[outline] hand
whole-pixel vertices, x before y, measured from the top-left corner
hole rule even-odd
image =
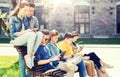
[[[33,30],[31,29],[28,29],[24,31],[28,32],[33,32]]]
[[[38,28],[33,28],[32,30],[35,32],[39,30]]]
[[[83,57],[84,55],[84,53],[77,53],[74,55],[78,55]]]
[[[89,60],[91,58],[88,56],[84,56],[83,59],[85,60]]]
[[[79,46],[79,51],[82,51],[84,47],[85,46],[81,46],[80,48]]]
[[[25,30],[21,32],[16,32],[16,36],[20,36],[28,32],[34,32],[30,29],[26,29],[28,30]]]
[[[53,61],[60,60],[60,57],[58,56],[56,56],[50,59],[48,60]]]

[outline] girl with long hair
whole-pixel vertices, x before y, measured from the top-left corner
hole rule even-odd
[[[41,42],[42,33],[40,32],[36,32],[32,29],[29,29],[29,24],[27,20],[26,18],[25,20],[24,16],[27,14],[28,10],[28,5],[29,5],[27,1],[21,1],[11,13],[9,17],[9,25],[10,33],[10,37],[12,41],[10,42],[14,45],[21,46],[27,45],[27,55],[25,55],[25,59],[26,65],[30,68],[32,68],[34,65],[34,54],[36,51],[38,47],[40,42]]]

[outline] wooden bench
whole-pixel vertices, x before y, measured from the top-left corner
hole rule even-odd
[[[64,77],[64,74],[67,73],[61,70],[53,71],[52,71],[45,73],[45,71],[43,71],[43,66],[39,65],[38,66],[36,62],[34,62],[34,66],[35,65],[32,69],[29,69],[27,66],[26,68],[29,73],[34,77],[47,77],[45,76],[54,77]],[[19,54],[20,53],[22,55],[23,61],[24,59],[24,57],[27,53],[27,47],[25,46],[14,46],[14,48],[16,48]],[[97,75],[97,77],[100,77],[97,66],[95,64],[95,68]],[[26,61],[24,61],[24,62],[25,62]]]
[[[43,66],[41,65],[37,65],[37,64],[35,61],[34,64],[35,66],[31,69],[30,69],[26,66],[27,71],[31,74],[32,77],[47,77],[45,76],[50,77],[64,77],[64,74],[67,73],[61,70],[58,70],[46,72],[43,70]],[[25,46],[14,46],[14,48],[16,48],[19,54],[20,53],[22,55],[23,61],[24,59],[24,57],[27,53],[27,47]],[[24,62],[25,62],[26,61],[24,61]]]

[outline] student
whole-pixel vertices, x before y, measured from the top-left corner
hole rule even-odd
[[[59,36],[59,32],[55,30],[51,30],[50,33],[50,39],[48,44],[47,45],[47,46],[49,49],[52,56],[59,56],[61,52],[61,51],[58,47],[56,43],[57,43]]]
[[[63,40],[57,43],[58,47],[63,51],[66,51],[65,56],[69,56],[74,54],[71,46],[70,45],[72,42],[73,37],[71,33],[70,32],[66,32],[68,33],[65,33]]]
[[[42,42],[41,42],[39,47],[35,55],[35,61],[37,61],[38,65],[44,65],[44,70],[46,71],[52,69],[54,69],[55,66],[56,68],[59,63],[60,59],[59,53],[58,56],[56,53],[54,56],[52,55],[50,50],[52,49],[49,49],[47,45],[46,45],[49,41],[49,34],[44,34],[48,32],[43,32],[43,37]],[[77,64],[78,68],[78,71],[80,75],[78,76],[82,77],[86,77],[87,75],[86,69],[83,61],[81,61],[81,62]],[[52,64],[52,65],[49,64],[53,63]]]
[[[39,42],[41,41],[42,33],[40,32],[36,33],[35,31],[34,33],[34,30],[29,28],[29,26],[28,21],[24,19],[24,17],[28,11],[28,9],[29,3],[26,1],[21,1],[16,7],[13,11],[10,16],[9,23],[10,33],[10,37],[12,41],[11,43],[14,45],[21,46],[26,46],[27,44],[27,55],[25,55],[25,59],[26,65],[30,68],[32,68],[34,65],[34,61],[33,63],[34,57],[35,56],[33,56],[37,49],[39,45],[38,41]],[[40,37],[36,36],[39,34]]]
[[[88,59],[90,57],[85,57],[82,55],[79,56],[83,56],[84,61],[86,66],[87,71],[89,76],[92,77],[96,75],[95,73],[95,69],[94,62],[93,61]],[[75,34],[72,33],[73,37],[73,42],[72,40],[71,46],[73,50],[74,54],[77,54],[78,50],[81,50],[79,49],[78,49],[76,45],[75,40],[75,39],[79,38],[77,36],[79,35]]]
[[[85,58],[86,56],[88,60],[92,60],[98,68],[100,73],[102,76],[100,77],[104,77],[106,75],[108,77],[107,73],[105,69],[106,68],[110,68],[114,67],[110,65],[101,60],[94,52],[91,52],[87,54],[82,54]],[[75,53],[79,53],[83,48],[84,47],[80,47],[76,42],[79,37],[80,37],[79,33],[78,33],[75,31],[73,31],[72,34],[74,36],[73,39],[75,40],[72,41],[72,45],[74,52]],[[80,52],[80,54],[81,54],[81,53]]]
[[[31,29],[33,29],[36,30],[34,29],[38,30],[39,28],[39,24],[38,20],[36,16],[34,16],[35,6],[36,5],[32,2],[29,2],[29,6],[28,11],[25,17],[26,18],[27,18],[30,30]]]
[[[28,5],[27,9],[27,13],[25,15],[27,16],[24,16],[23,20],[27,22],[26,23],[28,22],[28,28],[34,30],[32,31],[36,30],[34,28],[40,29],[39,28],[39,26],[37,18],[34,16],[35,4],[33,2],[29,2]],[[30,73],[25,70],[26,68],[26,66],[21,53],[20,55],[19,53],[19,59],[20,73],[21,77],[31,77]],[[38,35],[37,33],[36,36]]]
[[[47,45],[50,50],[51,53],[53,56],[60,55],[61,50],[59,49],[59,47],[57,46],[56,42],[57,42],[59,36],[59,33],[56,30],[53,30],[50,32],[50,42]],[[84,69],[84,70],[81,69],[79,68],[81,72],[81,74],[80,75],[81,77],[84,76],[84,73],[86,73],[86,68],[84,63],[83,60],[80,63],[82,63],[83,65],[79,66]],[[65,54],[65,56],[63,57],[68,58],[72,56],[72,54],[71,55],[67,55]],[[70,39],[71,35],[68,34],[68,36],[65,37],[68,37],[69,36],[69,39]],[[68,53],[68,50],[67,49],[65,51],[67,51],[66,53]],[[65,45],[65,46],[63,45],[64,47],[69,47]],[[68,40],[67,40],[68,41]],[[67,44],[67,43],[66,44]],[[69,49],[70,50],[70,49]],[[85,70],[85,71],[84,71]]]
[[[58,46],[59,46],[61,50],[66,51],[67,51],[66,57],[67,56],[72,55],[76,56],[76,53],[75,55],[71,45],[72,41],[74,36],[69,32],[67,33],[66,33],[63,40],[59,42],[58,41]],[[90,77],[95,76],[94,65],[92,61],[84,60],[84,62],[86,66],[87,72]],[[71,53],[70,54],[70,52],[71,52]],[[82,70],[81,69],[81,71],[82,71]]]

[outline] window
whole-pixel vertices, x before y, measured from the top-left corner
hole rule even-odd
[[[96,3],[96,0],[90,0],[91,3]]]
[[[78,31],[79,31],[80,34],[89,34],[90,32],[90,21],[89,10],[85,8],[85,9],[82,8],[81,10],[80,7],[82,6],[78,7],[74,8],[76,9],[74,12],[74,27],[75,25],[74,29]],[[78,9],[76,8],[80,8]],[[89,11],[86,11],[87,10]]]
[[[86,32],[84,31],[85,29],[85,25],[84,24],[80,24],[80,33],[83,34]]]
[[[116,33],[119,34],[120,34],[120,5],[118,5],[117,8],[117,20],[116,23],[117,21]]]
[[[89,34],[90,30],[89,28],[89,24],[80,24],[79,28],[80,34]]]
[[[89,17],[88,13],[79,13],[75,15],[75,21],[76,23],[80,23],[89,22]]]
[[[95,7],[92,7],[92,10],[95,10]]]
[[[95,6],[91,7],[91,13],[94,14],[95,14],[95,7],[93,7]]]
[[[111,0],[109,1],[112,3],[115,1]]]
[[[2,31],[1,27],[0,26],[0,35]]]
[[[110,15],[113,15],[113,12],[109,12]]]

